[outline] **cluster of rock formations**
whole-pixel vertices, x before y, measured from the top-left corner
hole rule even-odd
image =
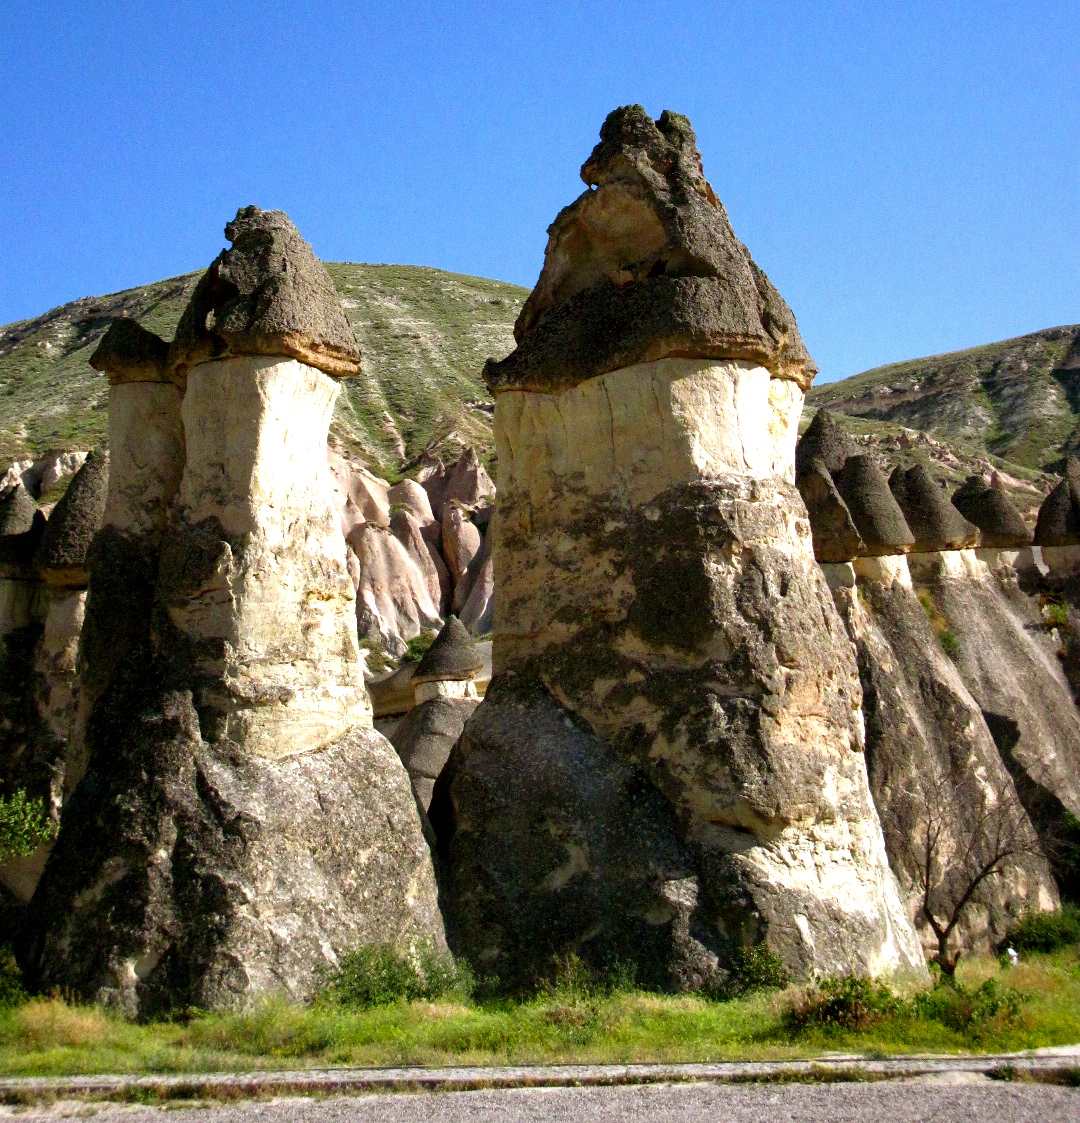
[[[971,813],[952,822],[946,848],[983,853],[984,809],[1011,799],[1023,806],[1020,845],[978,892],[959,934],[972,947],[998,939],[1022,909],[1052,909],[1069,886],[1053,844],[1067,815],[1080,815],[1080,711],[1034,592],[1070,600],[1080,556],[1080,464],[1070,461],[1031,533],[995,479],[973,476],[950,497],[919,459],[885,472],[822,410],[798,439],[804,394],[816,373],[789,308],[732,231],[683,117],[628,107],[611,113],[581,174],[587,188],[551,225],[542,273],[515,326],[516,350],[483,371],[495,400],[498,494],[474,451],[391,484],[326,447],[338,382],[359,373],[361,357],[327,274],[285,214],[245,207],[225,229],[230,244],[205,272],[170,342],[123,317],[113,323],[91,361],[109,380],[109,448],[53,471],[79,470],[47,520],[36,499],[56,482],[23,463],[0,482],[0,713],[4,721],[3,787],[47,791],[57,842],[0,867],[2,883],[19,902],[17,950],[29,982],[144,1016],[178,1007],[241,1008],[273,990],[304,1000],[345,952],[364,944],[447,947],[508,987],[527,985],[570,952],[596,971],[631,967],[642,984],[680,991],[721,987],[747,948],[764,946],[797,975],[923,973],[927,935],[910,851],[934,780],[947,779]],[[417,635],[439,631],[424,656],[365,686],[364,654],[401,657]]]

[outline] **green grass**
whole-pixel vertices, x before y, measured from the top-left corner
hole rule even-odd
[[[525,1001],[406,1001],[354,1010],[326,1000],[306,1008],[271,1000],[245,1015],[197,1014],[184,1021],[135,1025],[98,1010],[47,998],[0,1012],[0,1071],[12,1075],[225,1071],[348,1065],[419,1065],[592,1062],[668,1062],[811,1057],[829,1051],[884,1055],[925,1052],[1000,1052],[1080,1042],[1080,964],[1075,946],[1048,954],[1033,953],[1011,970],[990,959],[970,960],[958,969],[962,990],[897,988],[898,997],[876,1003],[883,1008],[860,1020],[798,1017],[819,991],[791,987],[724,1001],[623,991],[594,992],[573,982],[556,985]]]

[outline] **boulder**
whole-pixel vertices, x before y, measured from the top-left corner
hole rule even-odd
[[[913,553],[963,549],[976,546],[979,542],[979,528],[964,517],[951,503],[945,491],[933,478],[923,464],[917,464],[907,469],[897,466],[889,479],[889,487],[901,510],[915,540],[911,547]]]
[[[559,214],[550,228],[542,273],[515,324],[516,351],[500,362],[489,361],[484,376],[492,391],[509,387],[539,391],[559,390],[608,372],[666,358],[742,360],[808,388],[816,369],[803,344],[790,309],[732,231],[727,214],[703,174],[694,134],[686,117],[666,111],[654,122],[640,106],[625,106],[609,114],[601,130],[600,141],[580,171],[587,190]]]
[[[980,546],[988,548],[1020,549],[1032,545],[1033,534],[1000,484],[995,485],[996,480],[987,484],[981,476],[971,475],[953,495],[952,503],[966,519],[978,527],[980,531]]]
[[[689,125],[671,113],[655,123],[633,108],[610,116],[587,173],[599,186],[555,220],[541,281],[517,324],[518,351],[485,371],[495,402],[499,513],[491,523],[495,581],[493,681],[436,784],[430,814],[443,856],[443,895],[453,944],[507,986],[527,985],[554,957],[574,953],[598,973],[619,961],[646,981],[685,990],[720,984],[741,948],[765,944],[794,974],[922,972],[921,952],[889,866],[866,778],[855,658],[814,555],[803,505],[794,486],[795,440],[805,381],[813,370],[790,313],[731,234],[726,216],[704,181]],[[683,314],[685,349],[673,353],[672,310]],[[641,238],[651,229],[660,232],[646,261]],[[603,319],[611,333],[578,331]]]
[[[916,540],[907,524],[902,511],[894,498],[884,474],[869,454],[858,454],[847,458],[843,467],[834,477],[837,489],[847,506],[864,544],[863,556],[877,556],[908,553]]]

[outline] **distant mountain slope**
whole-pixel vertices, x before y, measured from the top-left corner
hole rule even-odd
[[[1046,469],[1056,466],[1065,452],[1080,448],[1080,324],[1048,329],[1020,337],[967,350],[891,364],[840,381],[817,386],[808,395],[807,406],[822,407],[869,421],[884,421],[924,431],[947,443],[979,449],[1028,467]]]
[[[332,439],[379,471],[394,475],[429,447],[450,452],[462,441],[490,452],[492,402],[479,376],[487,356],[504,357],[513,347],[512,324],[529,290],[505,283],[415,266],[326,263],[365,355],[365,375],[346,382],[331,429]],[[37,318],[0,328],[0,463],[49,449],[86,448],[106,437],[108,389],[104,377],[91,369],[87,360],[110,321],[124,311],[169,339],[200,273],[192,273],[114,294],[70,302]]]

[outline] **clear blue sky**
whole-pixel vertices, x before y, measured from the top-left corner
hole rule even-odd
[[[244,203],[285,209],[323,259],[423,264],[532,285],[540,268],[547,224],[582,188],[576,174],[610,108],[639,101],[655,116],[666,107],[688,114],[697,132],[706,170],[739,235],[791,305],[826,380],[873,366],[1080,320],[1080,4],[1074,2],[707,2],[515,2],[348,3],[78,2],[2,0],[0,16],[0,324],[34,315],[73,298],[110,292],[205,266],[222,246],[223,223]]]

